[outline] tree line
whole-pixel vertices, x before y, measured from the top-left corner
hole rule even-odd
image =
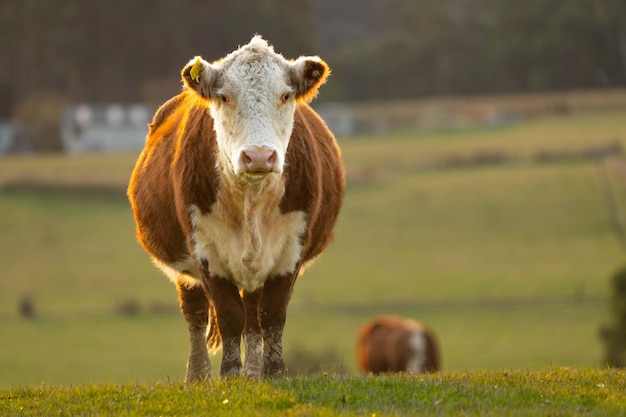
[[[364,35],[365,40],[332,53],[336,75],[342,79],[337,84],[337,98],[355,100],[408,98],[425,95],[499,93],[615,87],[626,85],[626,0],[419,0],[384,0],[372,7],[369,24],[372,36]]]
[[[473,94],[615,87],[626,86],[626,0],[228,0],[54,0],[3,0],[0,4],[0,118],[10,117],[22,102],[45,92],[69,101],[103,102],[160,101],[180,88],[179,71],[192,56],[201,55],[210,61],[219,58],[250,39],[253,34],[260,33],[274,44],[276,50],[289,58],[311,53],[319,55],[329,63],[334,72],[320,99],[348,101],[397,99],[446,94]]]

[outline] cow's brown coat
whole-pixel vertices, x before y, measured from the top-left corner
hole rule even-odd
[[[357,339],[357,359],[359,371],[370,372],[376,375],[383,373],[412,372],[409,365],[416,354],[410,345],[409,340],[412,332],[417,332],[422,335],[424,341],[423,360],[420,372],[435,372],[440,370],[440,355],[436,339],[433,331],[421,323],[414,320],[392,316],[380,316],[362,325],[358,332]]]

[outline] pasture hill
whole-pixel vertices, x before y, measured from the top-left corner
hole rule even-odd
[[[256,406],[260,413],[302,415],[409,414],[415,409],[425,415],[523,415],[550,414],[623,415],[624,372],[603,368],[604,349],[597,330],[608,321],[610,276],[624,264],[624,254],[616,241],[606,203],[605,184],[611,185],[618,214],[625,206],[622,148],[626,139],[626,111],[620,108],[544,115],[495,127],[388,132],[339,139],[350,178],[335,240],[324,255],[295,286],[284,339],[287,365],[297,376],[254,384],[243,381],[222,381],[191,387],[182,386],[186,346],[184,321],[177,310],[174,288],[154,269],[135,240],[133,220],[124,190],[137,154],[40,155],[3,158],[0,162],[0,266],[0,334],[7,335],[0,345],[1,415],[48,414],[54,409],[68,414],[169,414],[174,407],[198,415],[200,409],[224,410],[231,405],[242,414]],[[355,332],[363,321],[381,313],[414,317],[433,327],[441,343],[444,373],[429,376],[373,379],[355,376]],[[17,305],[27,295],[32,302],[33,314],[29,319],[18,316]]]

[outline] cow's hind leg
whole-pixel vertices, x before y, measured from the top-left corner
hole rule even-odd
[[[205,293],[201,285],[190,286],[187,282],[177,281],[177,288],[179,296],[179,301],[181,310],[187,323],[190,339],[190,347],[185,380],[187,382],[209,379],[211,378],[211,365],[206,345],[206,332],[208,320],[208,301]]]
[[[244,312],[242,300],[236,286],[226,279],[210,277],[206,281],[211,298],[217,317],[218,327],[221,335],[223,352],[220,373],[220,377],[227,377],[240,374],[242,365],[241,360],[241,338],[244,325]]]
[[[261,294],[261,289],[251,292],[243,292],[243,298],[245,317],[245,322],[243,334],[245,349],[245,358],[243,370],[244,374],[253,378],[258,378],[262,377],[263,359],[262,339],[259,318],[259,302]]]
[[[282,347],[282,336],[284,327],[286,320],[286,312],[296,274],[275,277],[266,281],[262,290],[259,314],[263,343],[263,377],[267,377],[278,376],[286,373],[287,369],[284,361]]]

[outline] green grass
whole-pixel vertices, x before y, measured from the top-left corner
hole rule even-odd
[[[163,293],[171,289],[166,280],[151,279],[151,275],[158,276],[158,272],[152,269],[145,254],[136,242],[134,235],[134,224],[128,203],[122,194],[87,192],[74,192],[53,188],[41,190],[9,190],[0,192],[0,210],[4,215],[0,217],[0,261],[3,277],[0,281],[0,314],[14,311],[16,300],[23,294],[31,294],[46,311],[112,309],[117,302],[134,297],[140,301],[166,302]]]
[[[426,131],[418,133],[402,132],[395,134],[370,134],[360,138],[343,140],[341,144],[346,164],[349,168],[360,171],[364,170],[371,175],[384,174],[391,171],[411,170],[422,167],[428,167],[439,164],[450,157],[462,157],[485,151],[496,153],[515,159],[522,163],[529,162],[537,153],[567,150],[572,151],[602,146],[615,142],[626,146],[625,124],[626,110],[601,113],[587,113],[568,116],[550,116],[532,119],[495,128],[477,128],[465,130],[444,130]]]
[[[258,382],[240,378],[190,385],[165,381],[154,384],[140,384],[136,383],[50,387],[43,385],[36,387],[21,387],[0,390],[0,414],[16,416],[85,415],[146,416],[158,415],[271,416],[378,416],[409,415],[436,416],[519,416],[542,415],[558,416],[579,415],[604,417],[624,415],[626,407],[625,385],[626,375],[625,371],[561,368],[551,368],[537,371],[513,371],[447,372],[435,375],[416,376],[360,377],[344,377],[322,374]]]
[[[374,314],[382,312],[420,318],[436,329],[442,352],[444,370],[519,369],[552,366],[600,367],[604,349],[597,334],[599,324],[606,321],[606,306],[602,303],[552,303],[511,306],[459,305],[445,305],[435,308],[373,306],[368,309],[314,309],[291,306],[284,341],[288,365],[296,370],[295,355],[302,351],[315,353],[321,369],[354,374],[355,332],[359,325]],[[181,314],[141,314],[134,316],[82,313],[63,315],[44,313],[33,321],[4,316],[0,324],[0,333],[3,337],[0,353],[0,386],[35,385],[44,382],[48,384],[119,383],[131,380],[147,382],[169,377],[176,381],[183,380],[189,339]],[[213,358],[214,375],[219,368],[219,358]],[[174,292],[167,292],[174,299]]]
[[[187,333],[183,318],[176,314],[145,315],[130,317],[108,314],[78,313],[62,316],[47,313],[34,320],[20,320],[16,318],[3,318],[1,327],[3,339],[0,349],[0,386],[31,385],[40,383],[57,384],[79,384],[87,382],[98,383],[124,382],[129,380],[146,381],[157,381],[168,376],[176,380],[183,380],[187,351]]]
[[[323,362],[322,369],[332,369],[337,366],[350,373],[354,372],[355,364],[356,329],[366,320],[379,313],[395,314],[421,319],[435,329],[442,352],[444,369],[454,370],[505,369],[522,369],[551,366],[600,366],[604,352],[602,343],[598,335],[598,326],[607,320],[607,306],[603,303],[565,303],[548,301],[544,303],[526,303],[518,305],[446,305],[419,308],[419,304],[412,306],[375,305],[366,310],[290,308],[284,338],[286,354],[288,361],[292,352],[302,349],[309,349],[315,352],[325,352],[335,349],[341,361],[336,363],[329,358]],[[306,325],[306,331],[301,330]]]
[[[433,327],[440,339],[444,368],[449,371],[510,370],[564,366],[580,368],[602,366],[603,348],[597,329],[609,320],[610,275],[624,264],[624,256],[613,234],[602,194],[600,168],[594,160],[533,165],[531,155],[542,150],[582,149],[626,138],[626,113],[613,113],[537,119],[493,130],[418,133],[344,140],[341,145],[351,177],[334,244],[295,285],[285,333],[285,351],[289,362],[291,353],[303,349],[317,354],[321,368],[355,373],[354,338],[359,324],[377,314],[390,313],[419,318]],[[183,378],[188,342],[184,320],[176,310],[175,288],[154,268],[135,240],[133,219],[123,191],[136,155],[50,155],[0,159],[0,184],[14,185],[0,189],[0,386],[8,387],[17,385],[148,382],[170,377],[175,382]],[[440,166],[451,155],[471,155],[484,149],[525,156],[505,165],[458,168]],[[33,295],[38,315],[33,321],[16,317],[17,301],[25,294]],[[137,316],[116,315],[120,303],[135,301],[141,309]],[[167,313],[152,314],[153,307],[166,305]]]
[[[336,241],[324,258],[300,282],[295,298],[317,303],[357,303],[361,300],[374,301],[378,299],[419,302],[423,300],[562,295],[581,291],[589,295],[607,295],[606,278],[617,266],[622,255],[610,228],[601,190],[597,166],[591,163],[558,165],[482,168],[471,171],[433,171],[428,173],[397,176],[368,185],[353,188],[349,193],[342,214]],[[337,285],[350,291],[332,291]]]

